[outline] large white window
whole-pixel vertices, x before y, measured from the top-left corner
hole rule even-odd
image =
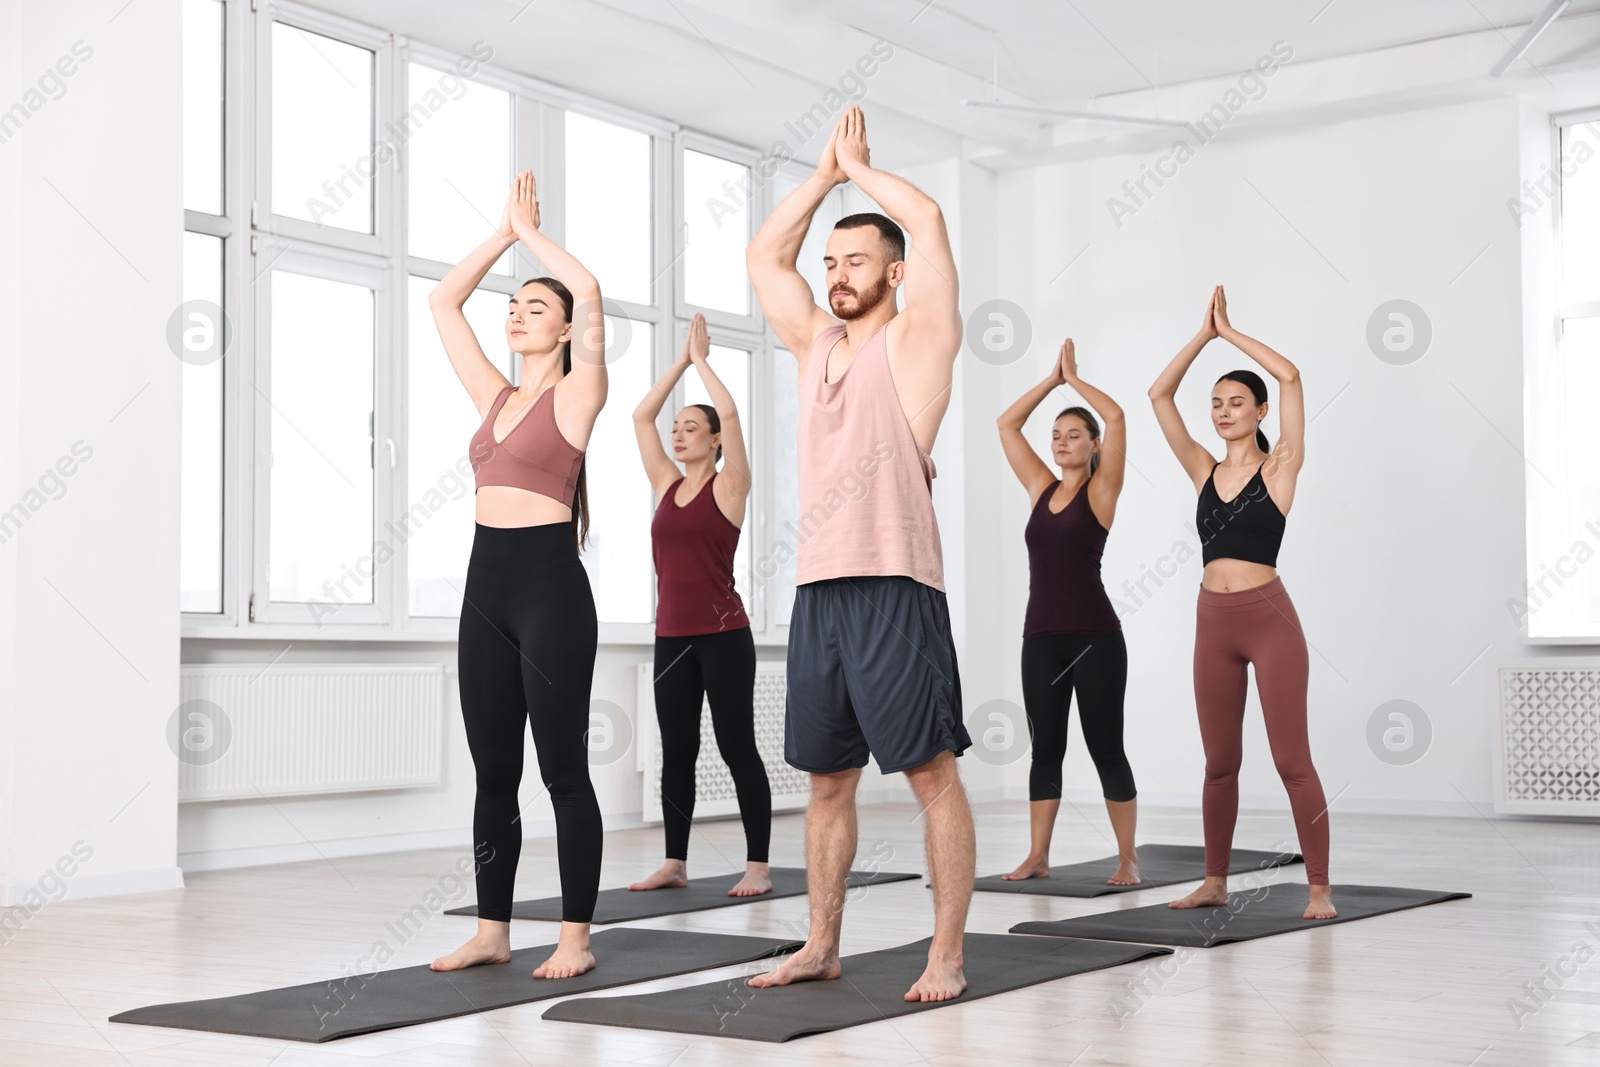
[[[185,361],[181,370],[182,466],[180,485],[180,608],[184,612],[215,613],[222,612],[223,548],[224,363],[221,359],[206,363]],[[205,301],[219,308],[223,305],[224,238],[188,231],[184,234],[183,287],[184,302]],[[196,344],[206,344],[215,338],[203,335],[223,328],[221,323],[204,321],[210,316],[196,310],[195,319],[184,328],[203,331]]]
[[[744,253],[751,231],[751,167],[701,151],[686,149],[682,152],[683,212],[686,247],[684,257],[684,300],[690,305],[737,315],[749,315],[752,301],[749,279],[744,266]]]
[[[651,137],[642,132],[570,111],[565,115],[566,199],[566,248],[602,280],[603,293],[611,299],[642,305],[654,303],[652,243],[652,162]]]
[[[466,444],[479,425],[478,414],[447,359],[426,299],[435,281],[415,276],[410,278],[407,312],[408,330],[407,406],[408,428],[407,491],[404,512],[386,532],[391,548],[405,547],[409,586],[409,614],[414,617],[459,617],[474,529],[474,481]],[[512,374],[511,357],[503,336],[508,304],[505,294],[480,289],[467,299],[464,312],[486,354],[509,379]]]
[[[408,181],[406,247],[411,256],[452,264],[475,246],[500,222],[512,173],[512,95],[507,91],[473,83],[456,72],[411,63],[408,71],[409,107],[396,126],[406,136],[410,165]],[[495,265],[495,273],[512,273],[512,254],[508,251]]]
[[[233,340],[225,312],[231,295],[225,281],[226,240],[233,230],[225,208],[225,99],[226,9],[221,0],[183,0],[184,170],[183,320],[174,354],[181,357],[180,610],[197,614],[221,614],[224,610],[224,520],[225,376],[237,360],[218,343]]]
[[[1600,157],[1600,110],[1586,115],[1562,117],[1555,121],[1552,172],[1559,176],[1558,195],[1536,223],[1552,227],[1548,272],[1551,284],[1539,286],[1539,306],[1547,310],[1539,327],[1541,342],[1530,357],[1527,409],[1529,532],[1526,588],[1508,604],[1531,639],[1592,641],[1600,637],[1600,423],[1593,416],[1600,395]],[[1523,226],[1537,224],[1524,217]]]
[[[745,245],[776,191],[751,182],[756,152],[689,134],[666,122],[574,96],[513,71],[482,41],[460,56],[288,1],[267,5],[185,0],[185,299],[212,303],[232,341],[226,359],[187,361],[183,371],[182,596],[186,636],[371,640],[448,638],[456,629],[473,535],[474,489],[467,444],[481,420],[445,355],[426,298],[445,273],[498,225],[511,176],[526,168],[538,176],[544,228],[598,276],[605,296],[610,390],[585,456],[592,529],[584,556],[605,640],[649,641],[656,604],[649,531],[655,504],[639,460],[630,413],[676,353],[695,310],[712,318],[713,366],[737,397],[755,483],[735,568],[757,635],[781,641],[792,598],[793,554],[774,550],[774,526],[793,499],[794,364],[764,329],[743,264]],[[464,312],[487,356],[515,385],[521,372],[504,339],[507,298],[544,268],[519,246],[501,257],[467,301]],[[692,372],[663,408],[662,432],[681,405],[709,399]]]
[[[653,618],[654,597],[650,531],[653,508],[652,492],[643,472],[632,421],[632,410],[654,382],[654,327],[649,323],[629,321],[624,324],[609,314],[606,318],[608,354],[608,401],[594,425],[586,455],[586,477],[591,513],[590,548],[584,553],[599,618],[610,623],[649,623]]]
[[[374,211],[372,176],[379,161],[374,149],[375,105],[374,94],[375,57],[373,51],[281,21],[272,23],[271,170],[273,212],[284,217],[366,233],[373,233]]]
[[[342,605],[373,603],[375,298],[372,290],[360,285],[276,270],[270,276],[271,322],[269,590],[272,601]]]
[[[221,0],[185,0],[183,10],[183,66],[184,208],[215,215],[223,215],[224,179],[224,102],[225,8]]]

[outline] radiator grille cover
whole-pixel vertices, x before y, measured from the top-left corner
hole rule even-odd
[[[1496,809],[1509,813],[1600,815],[1600,666],[1579,666],[1502,668],[1499,673],[1501,732],[1497,764],[1499,776]]]
[[[230,664],[226,665],[184,665],[180,672],[180,712],[188,724],[191,709],[223,721],[228,740],[224,751],[179,756],[179,801],[265,797],[387,789],[436,784],[442,781],[446,676],[443,664],[291,665]],[[189,702],[207,701],[216,711]]]
[[[783,754],[786,687],[785,662],[763,661],[757,663],[754,694],[755,737],[770,783],[774,811],[804,809],[809,798],[809,775],[785,763]],[[663,819],[660,785],[662,757],[654,704],[653,665],[647,662],[638,665],[639,763],[644,775],[643,820],[659,825]],[[733,815],[739,812],[733,780],[717,749],[708,702],[702,702],[701,745],[696,767],[696,817]]]

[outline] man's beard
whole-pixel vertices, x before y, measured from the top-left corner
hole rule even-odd
[[[855,305],[842,309],[832,301],[832,294],[830,294],[830,310],[839,318],[848,321],[864,316],[874,310],[883,300],[889,289],[887,278],[880,278],[872,287],[861,293],[847,292],[847,295],[854,297]]]

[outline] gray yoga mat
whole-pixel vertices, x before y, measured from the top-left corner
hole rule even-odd
[[[633,891],[626,888],[607,889],[599,892],[592,922],[601,925],[752,903],[781,898],[806,895],[807,889],[806,871],[802,868],[773,867],[770,872],[773,885],[771,892],[753,897],[729,897],[726,892],[743,877],[739,873],[693,878],[685,888]],[[556,897],[515,902],[512,907],[512,918],[556,922],[562,919],[561,898]],[[850,871],[848,888],[856,888],[921,878],[916,874],[886,872]],[[476,905],[447,910],[445,914],[476,916]]]
[[[109,1021],[286,1040],[317,1042],[449,1018],[504,1007],[751,961],[796,950],[801,942],[763,937],[627,928],[596,933],[590,942],[598,965],[586,974],[570,979],[533,979],[531,973],[554,949],[554,944],[514,950],[509,964],[480,966],[452,972],[434,972],[423,965],[214,999],[164,1004],[130,1010],[111,1017]]]
[[[1306,903],[1305,886],[1291,883],[1265,886],[1256,891],[1231,893],[1229,905],[1210,908],[1170,909],[1165,903],[1056,921],[1029,921],[1012,926],[1011,933],[1196,947],[1209,947],[1347,922],[1451,900],[1470,898],[1471,893],[1341,884],[1332,887],[1337,918],[1308,920],[1301,917]]]
[[[903,995],[924,971],[930,939],[894,948],[844,957],[842,979],[759,989],[748,987],[745,977],[646,994],[572,999],[550,1007],[543,1015],[544,1019],[775,1042],[959,1004],[1051,980],[1171,953],[1169,949],[1095,941],[1021,937],[1007,934],[966,933],[963,950],[967,989],[959,998],[937,1003],[905,1002]]]
[[[1051,877],[1009,881],[997,876],[978,877],[973,884],[976,891],[1000,892],[1087,898],[1201,880],[1205,875],[1204,850],[1202,846],[1151,844],[1137,847],[1142,882],[1131,886],[1111,886],[1105,882],[1117,869],[1118,859],[1115,855],[1096,860],[1051,867]],[[1298,853],[1281,853],[1234,848],[1230,858],[1230,874],[1241,874],[1304,862]]]

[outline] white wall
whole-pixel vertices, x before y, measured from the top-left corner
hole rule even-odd
[[[0,546],[0,747],[7,770],[0,782],[0,858],[6,903],[24,902],[53,868],[42,897],[58,896],[58,878],[72,896],[180,886],[174,858],[176,759],[165,743],[165,725],[178,700],[177,544],[179,363],[165,344],[166,319],[181,301],[180,25],[178,0],[147,0],[124,8],[10,3],[0,9],[3,104],[24,101],[43,75],[71,73],[47,84],[18,131],[0,146],[0,210],[6,218],[0,312],[0,510],[20,501],[30,510],[22,529]],[[53,470],[79,440],[93,453],[58,482]],[[58,67],[79,40],[90,53]]]
[[[1195,804],[1204,773],[1190,677],[1198,559],[1193,490],[1160,435],[1144,393],[1164,365],[1195,332],[1212,284],[1226,284],[1233,323],[1293,359],[1302,371],[1308,410],[1307,455],[1279,564],[1311,644],[1311,743],[1326,792],[1338,810],[1487,811],[1490,794],[1494,669],[1542,653],[1523,646],[1505,604],[1524,578],[1520,236],[1504,204],[1518,186],[1523,123],[1549,124],[1508,98],[1284,130],[1206,144],[1118,228],[1105,204],[1158,153],[1116,156],[1009,173],[1001,183],[1003,289],[1029,311],[1037,335],[1033,352],[998,374],[1005,403],[1040,379],[1063,335],[1076,338],[1083,377],[1108,391],[1129,412],[1129,472],[1103,565],[1108,592],[1137,608],[1123,620],[1131,658],[1126,727],[1130,760],[1145,798]],[[1004,697],[1021,703],[1016,666],[1027,587],[1024,493],[1007,475],[995,530],[1003,575],[994,604],[1007,640]],[[1416,302],[1433,322],[1432,346],[1416,364],[1394,367],[1378,360],[1365,342],[1368,316],[1393,297]],[[1369,715],[1392,698],[1416,702],[1433,723],[1432,749],[1410,766],[1391,766],[1374,757],[1365,737]],[[1178,396],[1192,435],[1221,455],[1207,415],[1210,386],[1223,371],[1254,364],[1220,339],[1201,354]],[[1252,694],[1240,791],[1249,805],[1285,807]],[[1174,576],[1131,596],[1124,587],[1182,544],[1195,554]],[[1098,783],[1075,730],[1067,770],[1071,795],[1097,799]],[[1067,401],[1053,399],[1027,427],[1037,447],[1047,442],[1049,417]],[[1011,794],[1026,796],[1026,760],[1008,769]],[[1005,463],[991,429],[983,466],[1001,472]]]

